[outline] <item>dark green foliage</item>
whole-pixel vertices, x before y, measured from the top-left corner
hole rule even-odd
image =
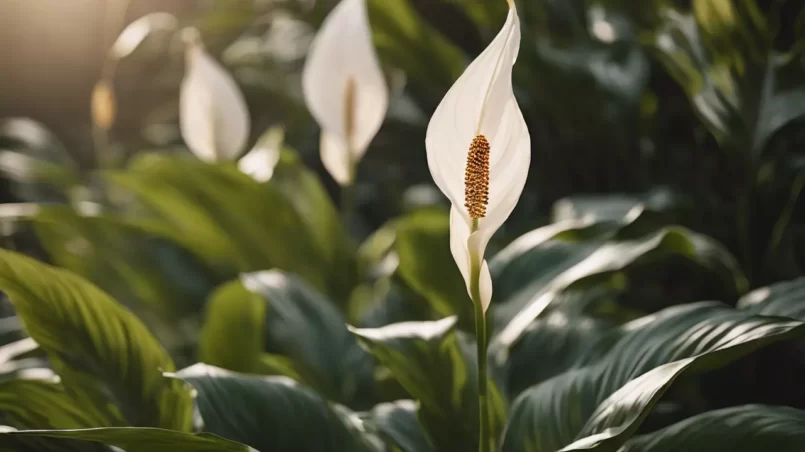
[[[0,451],[108,451],[113,446],[132,452],[215,451],[464,452],[478,449],[477,356],[471,301],[450,251],[448,211],[433,190],[423,144],[428,118],[454,80],[495,35],[506,13],[505,0],[367,0],[376,47],[392,91],[391,111],[359,167],[354,202],[321,171],[316,134],[297,88],[304,51],[290,58],[274,45],[280,30],[304,43],[337,0],[258,2],[219,2],[215,12],[179,22],[199,27],[210,49],[236,74],[250,105],[256,137],[267,126],[281,124],[288,141],[269,180],[256,181],[231,162],[211,164],[167,150],[172,138],[142,146],[144,138],[119,130],[120,146],[95,149],[128,154],[98,157],[103,166],[84,172],[50,132],[22,119],[0,122],[0,173],[17,204],[0,205],[4,249],[0,253]],[[805,338],[805,247],[803,121],[805,114],[805,8],[794,0],[519,0],[523,32],[513,88],[529,127],[533,149],[529,181],[517,207],[486,250],[493,281],[493,301],[488,312],[490,411],[497,448],[503,452],[805,451]],[[181,66],[168,41],[180,37],[167,30],[120,63],[122,79],[136,62],[168,60],[160,74]]]

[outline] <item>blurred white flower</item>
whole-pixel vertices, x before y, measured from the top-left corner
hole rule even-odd
[[[342,0],[327,17],[311,45],[305,65],[302,82],[305,99],[309,109],[321,128],[320,152],[324,166],[336,181],[342,185],[349,185],[353,181],[356,166],[383,122],[388,106],[388,88],[373,47],[365,0]]]
[[[186,73],[181,85],[180,94],[180,122],[181,134],[188,148],[200,158],[207,161],[220,161],[233,160],[241,154],[248,141],[250,125],[249,113],[242,93],[231,75],[205,51],[197,31],[187,31]]]
[[[130,54],[151,34],[160,31],[174,31],[178,25],[178,21],[173,15],[163,12],[156,12],[141,17],[128,25],[120,34],[109,51],[109,57],[116,59],[122,59]]]
[[[523,190],[530,162],[530,137],[524,120],[513,93],[512,82],[512,67],[516,60],[520,43],[520,25],[515,7],[510,0],[510,9],[505,24],[490,45],[469,66],[449,90],[435,111],[428,126],[426,140],[428,164],[433,178],[439,188],[451,200],[450,227],[450,243],[453,256],[464,278],[473,301],[480,301],[485,312],[488,307],[492,293],[491,277],[484,256],[485,249],[491,237],[508,217],[516,204]],[[473,296],[472,283],[478,284],[478,294]]]
[[[238,167],[241,172],[250,176],[257,182],[267,182],[273,175],[274,169],[279,161],[281,154],[281,150],[284,140],[284,130],[280,127],[271,127],[259,138],[253,148],[244,156],[238,162]]]

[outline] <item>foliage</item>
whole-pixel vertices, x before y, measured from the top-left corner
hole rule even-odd
[[[292,51],[317,28],[335,1],[240,2],[182,21],[196,25],[240,81],[255,119],[252,129],[282,124],[286,139],[270,178],[252,178],[233,163],[205,163],[173,149],[176,139],[141,141],[113,128],[96,151],[124,154],[93,168],[81,167],[48,130],[17,118],[0,124],[0,168],[14,203],[0,205],[5,249],[0,252],[0,358],[0,451],[19,451],[268,451],[421,452],[475,449],[477,440],[477,355],[471,302],[449,250],[448,214],[429,189],[423,142],[428,117],[464,66],[490,41],[505,13],[505,3],[476,0],[368,0],[375,42],[392,91],[391,112],[358,171],[355,212],[334,200],[334,184],[324,177],[297,83],[304,51]],[[803,450],[805,414],[803,343],[805,308],[805,211],[800,195],[805,183],[800,145],[805,88],[805,10],[791,0],[585,1],[519,1],[524,37],[515,71],[515,89],[533,139],[531,178],[517,210],[487,250],[494,291],[489,315],[490,410],[498,451]],[[124,79],[148,58],[176,61],[169,46],[152,46],[176,36],[161,29],[118,63],[117,76]]]

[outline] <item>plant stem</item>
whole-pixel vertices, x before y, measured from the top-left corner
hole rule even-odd
[[[488,402],[487,353],[486,321],[481,298],[479,284],[480,280],[481,260],[475,256],[471,256],[470,275],[470,292],[474,306],[475,322],[477,342],[478,386],[479,428],[479,452],[488,452],[492,451],[490,432]],[[474,220],[472,230],[477,229],[477,220]]]
[[[340,208],[342,219],[343,227],[349,231],[350,221],[355,209],[355,185],[353,181],[348,184],[341,186],[340,193]]]

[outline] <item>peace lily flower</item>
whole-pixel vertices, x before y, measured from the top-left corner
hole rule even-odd
[[[469,66],[449,90],[433,114],[427,129],[426,144],[428,163],[433,178],[439,188],[451,200],[450,225],[450,243],[452,255],[465,280],[470,297],[486,312],[492,293],[491,277],[484,256],[485,249],[491,237],[508,217],[519,199],[525,183],[530,161],[530,137],[524,120],[513,93],[511,78],[520,43],[519,19],[512,0],[508,0],[510,7],[505,24],[493,41]]]
[[[302,85],[306,103],[312,115],[321,127],[320,150],[322,160],[326,169],[340,185],[350,185],[354,179],[356,165],[381,126],[388,107],[388,89],[373,46],[365,0],[342,0],[328,16],[312,42],[303,72]]]
[[[487,452],[495,449],[489,418],[487,364],[486,354],[487,344],[485,314],[492,297],[492,280],[484,254],[488,241],[510,214],[522,193],[530,162],[530,136],[514,95],[511,79],[520,44],[519,18],[512,0],[508,0],[510,9],[505,24],[490,45],[469,66],[449,90],[433,114],[426,133],[426,146],[429,169],[438,187],[451,200],[450,223],[450,248],[455,261],[462,274],[475,309],[478,366],[479,452]]]
[[[202,160],[213,161],[234,160],[241,154],[246,145],[249,136],[250,118],[243,94],[230,74],[206,52],[197,31],[188,28],[185,32],[186,50],[186,73],[181,85],[180,94],[180,126],[182,136],[188,148]]]

